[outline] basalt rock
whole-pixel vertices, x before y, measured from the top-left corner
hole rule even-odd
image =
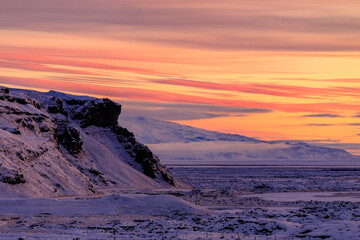
[[[26,99],[22,98],[14,98],[14,101],[20,104],[24,105],[28,104],[28,101]]]
[[[65,101],[67,105],[74,105],[83,106],[86,102],[85,100],[71,99],[66,99]]]
[[[74,120],[80,120],[80,125],[83,129],[89,126],[107,127],[117,125],[118,118],[121,112],[121,105],[117,104],[111,100],[104,98],[106,99],[98,99],[89,101],[77,108],[72,116]],[[75,104],[75,101],[70,103]]]
[[[12,185],[20,184],[25,183],[26,183],[26,181],[22,173],[21,175],[18,171],[14,170],[10,170],[2,168],[1,170],[0,177],[0,182],[6,183]]]
[[[6,127],[2,128],[0,129],[2,129],[9,132],[13,134],[20,135],[21,135],[21,131],[20,133],[19,129],[15,128],[11,128]]]
[[[2,93],[9,94],[10,92],[8,88],[0,88],[0,93]]]
[[[80,136],[80,132],[73,126],[67,121],[57,121],[56,123],[57,127],[56,132],[56,136],[60,144],[68,151],[72,154],[76,154],[80,152],[82,149],[83,142]]]
[[[67,112],[64,110],[63,105],[63,101],[60,99],[55,97],[51,97],[47,102],[47,111],[51,114],[55,114],[59,113],[63,115],[67,116]]]
[[[9,94],[9,90],[7,89],[0,89],[0,100],[4,100],[10,102],[15,102],[20,104],[25,105],[29,103],[27,99],[16,97],[10,96]]]
[[[118,142],[123,145],[124,149],[134,158],[136,163],[140,164],[141,167],[144,174],[154,179],[158,178],[162,178],[171,185],[175,185],[174,178],[166,168],[166,167],[161,164],[159,158],[153,154],[151,150],[146,146],[138,142],[135,137],[134,134],[126,129],[119,126],[114,126],[116,127],[112,127],[112,131],[117,135]]]

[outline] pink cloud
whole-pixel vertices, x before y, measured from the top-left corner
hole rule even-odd
[[[358,105],[335,103],[285,103],[263,102],[240,100],[233,100],[218,98],[205,97],[187,94],[181,94],[170,92],[140,88],[120,87],[116,87],[98,86],[90,84],[68,82],[52,80],[27,78],[11,77],[4,77],[0,77],[0,83],[32,88],[38,88],[46,90],[52,89],[62,91],[87,94],[101,96],[105,96],[117,99],[130,99],[146,101],[159,102],[186,103],[231,106],[268,109],[292,113],[302,112],[321,113],[332,113],[345,110],[357,110],[359,109]]]
[[[152,80],[152,79],[147,81],[149,81],[162,84],[166,84],[199,88],[213,90],[223,90],[227,91],[247,93],[268,95],[282,97],[309,98],[314,98],[334,96],[344,96],[344,95],[356,97],[360,97],[360,89],[352,88],[337,87],[329,88],[317,88],[297,86],[286,85],[272,84],[253,84],[255,83],[235,84],[221,83],[198,81],[189,80],[167,79],[160,79]]]
[[[64,73],[68,74],[72,74],[93,75],[99,75],[99,74],[92,72],[80,70],[76,70],[63,68],[53,67],[48,66],[45,64],[41,64],[28,62],[14,61],[4,60],[0,60],[0,67],[12,68],[19,69],[35,71],[48,72]]]
[[[300,2],[276,1],[271,4],[262,0],[247,1],[241,0],[196,2],[188,0],[180,1],[172,1],[156,0],[151,4],[145,0],[127,1],[103,0],[100,6],[97,0],[79,1],[63,0],[59,2],[44,0],[31,1],[25,0],[16,1],[0,1],[0,28],[21,30],[51,32],[69,32],[81,35],[93,36],[95,34],[121,40],[139,41],[196,48],[231,50],[257,50],[294,52],[308,52],[351,51],[360,50],[360,45],[358,31],[360,24],[358,13],[350,10],[359,8],[359,3],[355,1],[330,1],[317,1],[305,0]],[[146,31],[147,34],[138,34]]]
[[[146,74],[161,74],[161,73],[149,69],[137,68],[126,67],[115,65],[108,64],[104,64],[96,62],[86,61],[68,58],[60,57],[50,57],[42,55],[37,52],[33,54],[15,53],[0,53],[0,59],[4,60],[1,62],[8,62],[9,65],[15,65],[21,66],[21,63],[26,63],[34,68],[34,69],[43,67],[47,64],[60,65],[74,67],[86,68],[90,68],[104,70],[115,70],[117,71],[128,72]]]

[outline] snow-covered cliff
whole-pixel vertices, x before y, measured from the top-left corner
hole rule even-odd
[[[117,124],[117,120],[122,106],[107,99],[74,96],[52,91],[45,93],[23,90],[0,88],[0,191],[2,197],[27,196],[33,197],[92,194],[103,188],[134,189],[154,188],[174,186],[183,186],[182,182],[173,177],[154,154],[144,145],[138,142],[132,133]]]

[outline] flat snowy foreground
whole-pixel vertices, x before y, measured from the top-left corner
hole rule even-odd
[[[172,173],[184,180],[195,188],[191,190],[174,190],[110,191],[96,197],[78,197],[23,199],[0,199],[0,239],[201,239],[340,239],[360,239],[360,169],[321,169],[237,168],[172,168]]]

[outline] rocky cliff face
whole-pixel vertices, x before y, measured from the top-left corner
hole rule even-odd
[[[89,97],[72,96],[52,91],[45,93],[31,91],[0,88],[0,190],[3,196],[54,196],[68,194],[74,195],[95,193],[97,189],[106,188],[131,189],[148,188],[155,188],[165,186],[185,186],[182,182],[173,177],[149,148],[137,141],[132,133],[117,124],[117,120],[121,112],[121,105],[115,103],[108,99],[97,99]]]

